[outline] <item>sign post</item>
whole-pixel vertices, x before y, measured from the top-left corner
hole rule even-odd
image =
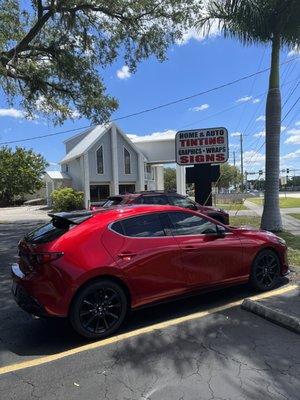
[[[186,183],[194,183],[195,187],[195,199],[199,204],[206,205],[212,205],[211,184],[217,181],[220,175],[220,168],[218,164],[225,163],[228,159],[228,132],[226,128],[220,127],[216,128],[212,128],[177,131],[175,138],[175,148],[176,162],[178,165],[185,166],[193,165],[193,168],[186,168]]]

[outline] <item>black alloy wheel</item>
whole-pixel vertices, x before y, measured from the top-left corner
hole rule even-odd
[[[72,305],[70,313],[70,320],[73,327],[80,335],[92,339],[101,339],[111,334],[118,329],[124,320],[126,315],[128,305],[126,296],[122,288],[115,282],[108,280],[98,280],[100,281],[92,282],[83,288],[76,297]]]
[[[274,251],[268,249],[260,252],[256,257],[253,264],[251,274],[250,281],[252,285],[256,290],[263,291],[269,290],[273,288],[277,284],[280,274],[280,261],[277,255]]]

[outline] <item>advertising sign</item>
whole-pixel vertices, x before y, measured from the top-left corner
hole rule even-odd
[[[215,128],[211,128],[187,130],[177,132],[175,138],[175,155],[177,164],[182,165],[211,164],[209,163],[216,164],[225,163],[228,159],[228,132],[226,128],[222,127]]]

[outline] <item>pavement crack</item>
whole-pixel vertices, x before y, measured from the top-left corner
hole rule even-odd
[[[34,393],[36,389],[36,388],[35,384],[30,381],[23,378],[15,372],[11,372],[12,374],[12,375],[16,376],[17,379],[26,384],[30,386],[31,387],[30,396],[36,399],[37,399],[41,398]]]

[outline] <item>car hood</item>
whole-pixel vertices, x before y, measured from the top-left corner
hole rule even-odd
[[[254,227],[250,225],[243,225],[241,226],[230,226],[230,229],[237,233],[242,233],[240,234],[250,236],[255,235],[257,238],[258,236],[264,239],[272,240],[274,239],[278,239],[277,235],[269,231],[264,230]]]

